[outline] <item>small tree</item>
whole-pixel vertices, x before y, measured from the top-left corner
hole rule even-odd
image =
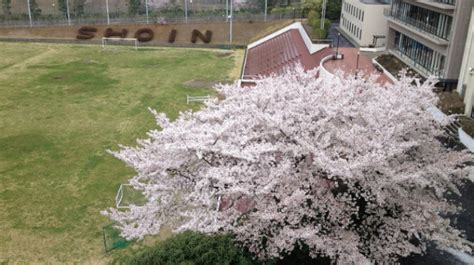
[[[85,1],[87,0],[74,0],[73,3],[72,11],[76,17],[80,17],[80,16],[84,15],[84,9]]]
[[[57,5],[58,3],[58,10],[65,16],[67,16],[67,5],[66,7],[67,3],[66,0],[58,0]]]
[[[432,80],[413,86],[414,80],[404,77],[400,82],[385,86],[375,83],[375,78],[365,79],[341,76],[333,80],[316,80],[314,72],[304,72],[300,67],[281,76],[273,76],[260,81],[253,88],[242,88],[237,84],[218,87],[227,99],[208,103],[206,108],[196,113],[184,112],[172,123],[164,114],[154,113],[161,130],[153,130],[148,133],[148,139],[138,140],[139,147],[124,147],[113,154],[136,170],[137,175],[129,181],[137,189],[143,192],[149,201],[143,206],[133,206],[127,211],[109,210],[104,213],[116,221],[126,238],[142,238],[146,235],[158,233],[162,224],[172,224],[177,231],[190,230],[205,232],[227,231],[235,234],[238,240],[261,259],[285,256],[297,249],[305,249],[313,256],[326,256],[342,264],[391,263],[398,257],[423,252],[428,242],[435,241],[440,245],[469,250],[459,231],[450,226],[445,214],[457,211],[455,207],[442,197],[447,190],[458,193],[455,182],[473,167],[466,164],[474,159],[471,153],[449,150],[438,140],[444,132],[428,110],[436,101]]]
[[[2,7],[3,13],[6,17],[7,16],[11,15],[11,0],[2,0]]]
[[[36,0],[28,0],[30,3],[30,11],[33,18],[38,18],[41,14],[42,10],[40,9]]]
[[[129,14],[134,15],[138,14],[140,10],[141,6],[141,0],[129,0]]]

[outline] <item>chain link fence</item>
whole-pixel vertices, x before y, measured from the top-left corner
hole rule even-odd
[[[256,22],[281,19],[293,19],[305,17],[307,12],[301,8],[299,3],[278,2],[272,1],[272,7],[269,0],[2,0],[0,12],[0,26],[37,26],[60,25],[109,24],[134,24],[157,23],[162,24],[171,23],[216,22],[229,21],[232,12],[232,21],[251,21]]]

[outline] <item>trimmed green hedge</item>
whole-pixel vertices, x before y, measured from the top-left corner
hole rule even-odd
[[[169,239],[135,253],[129,257],[120,257],[115,259],[111,264],[149,265],[156,264],[180,264],[184,265],[197,264],[239,264],[243,265],[250,264],[258,264],[258,262],[252,259],[250,254],[235,246],[231,236],[227,235],[207,235],[200,233],[187,231],[176,235]]]

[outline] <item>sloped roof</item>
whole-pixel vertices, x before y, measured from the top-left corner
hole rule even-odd
[[[326,45],[317,45],[309,44],[310,40],[300,23],[295,23],[253,44],[249,45],[247,52],[246,59],[243,71],[242,79],[247,80],[255,79],[261,76],[267,76],[273,74],[280,74],[290,67],[300,64],[305,70],[309,70],[318,67],[321,59],[334,52]]]

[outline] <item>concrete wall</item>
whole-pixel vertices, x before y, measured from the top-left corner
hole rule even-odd
[[[474,115],[472,110],[474,106],[474,71],[470,71],[469,67],[470,68],[474,68],[474,6],[471,12],[471,20],[469,28],[464,52],[464,56],[460,72],[459,81],[457,90],[461,95],[464,94],[464,102],[466,105],[465,110],[465,114],[468,116]]]
[[[458,79],[461,67],[460,63],[463,58],[463,53],[465,46],[471,16],[471,12],[473,5],[473,0],[456,0],[456,7],[455,11],[453,15],[453,20],[452,31],[449,45],[448,49],[447,64],[447,78],[452,79]]]
[[[340,22],[340,28],[343,34],[350,39],[353,44],[360,47],[366,47],[373,43],[373,35],[386,35],[386,30],[387,20],[383,13],[385,8],[387,8],[391,5],[381,4],[370,4],[364,3],[359,0],[345,0],[342,2],[351,5],[363,12],[363,18],[360,16],[355,16],[344,9],[344,3],[341,12],[341,17],[347,20],[358,27],[362,32],[360,37],[352,33],[348,28],[344,27],[342,18]],[[385,39],[379,39],[376,46],[381,46],[385,45]]]

